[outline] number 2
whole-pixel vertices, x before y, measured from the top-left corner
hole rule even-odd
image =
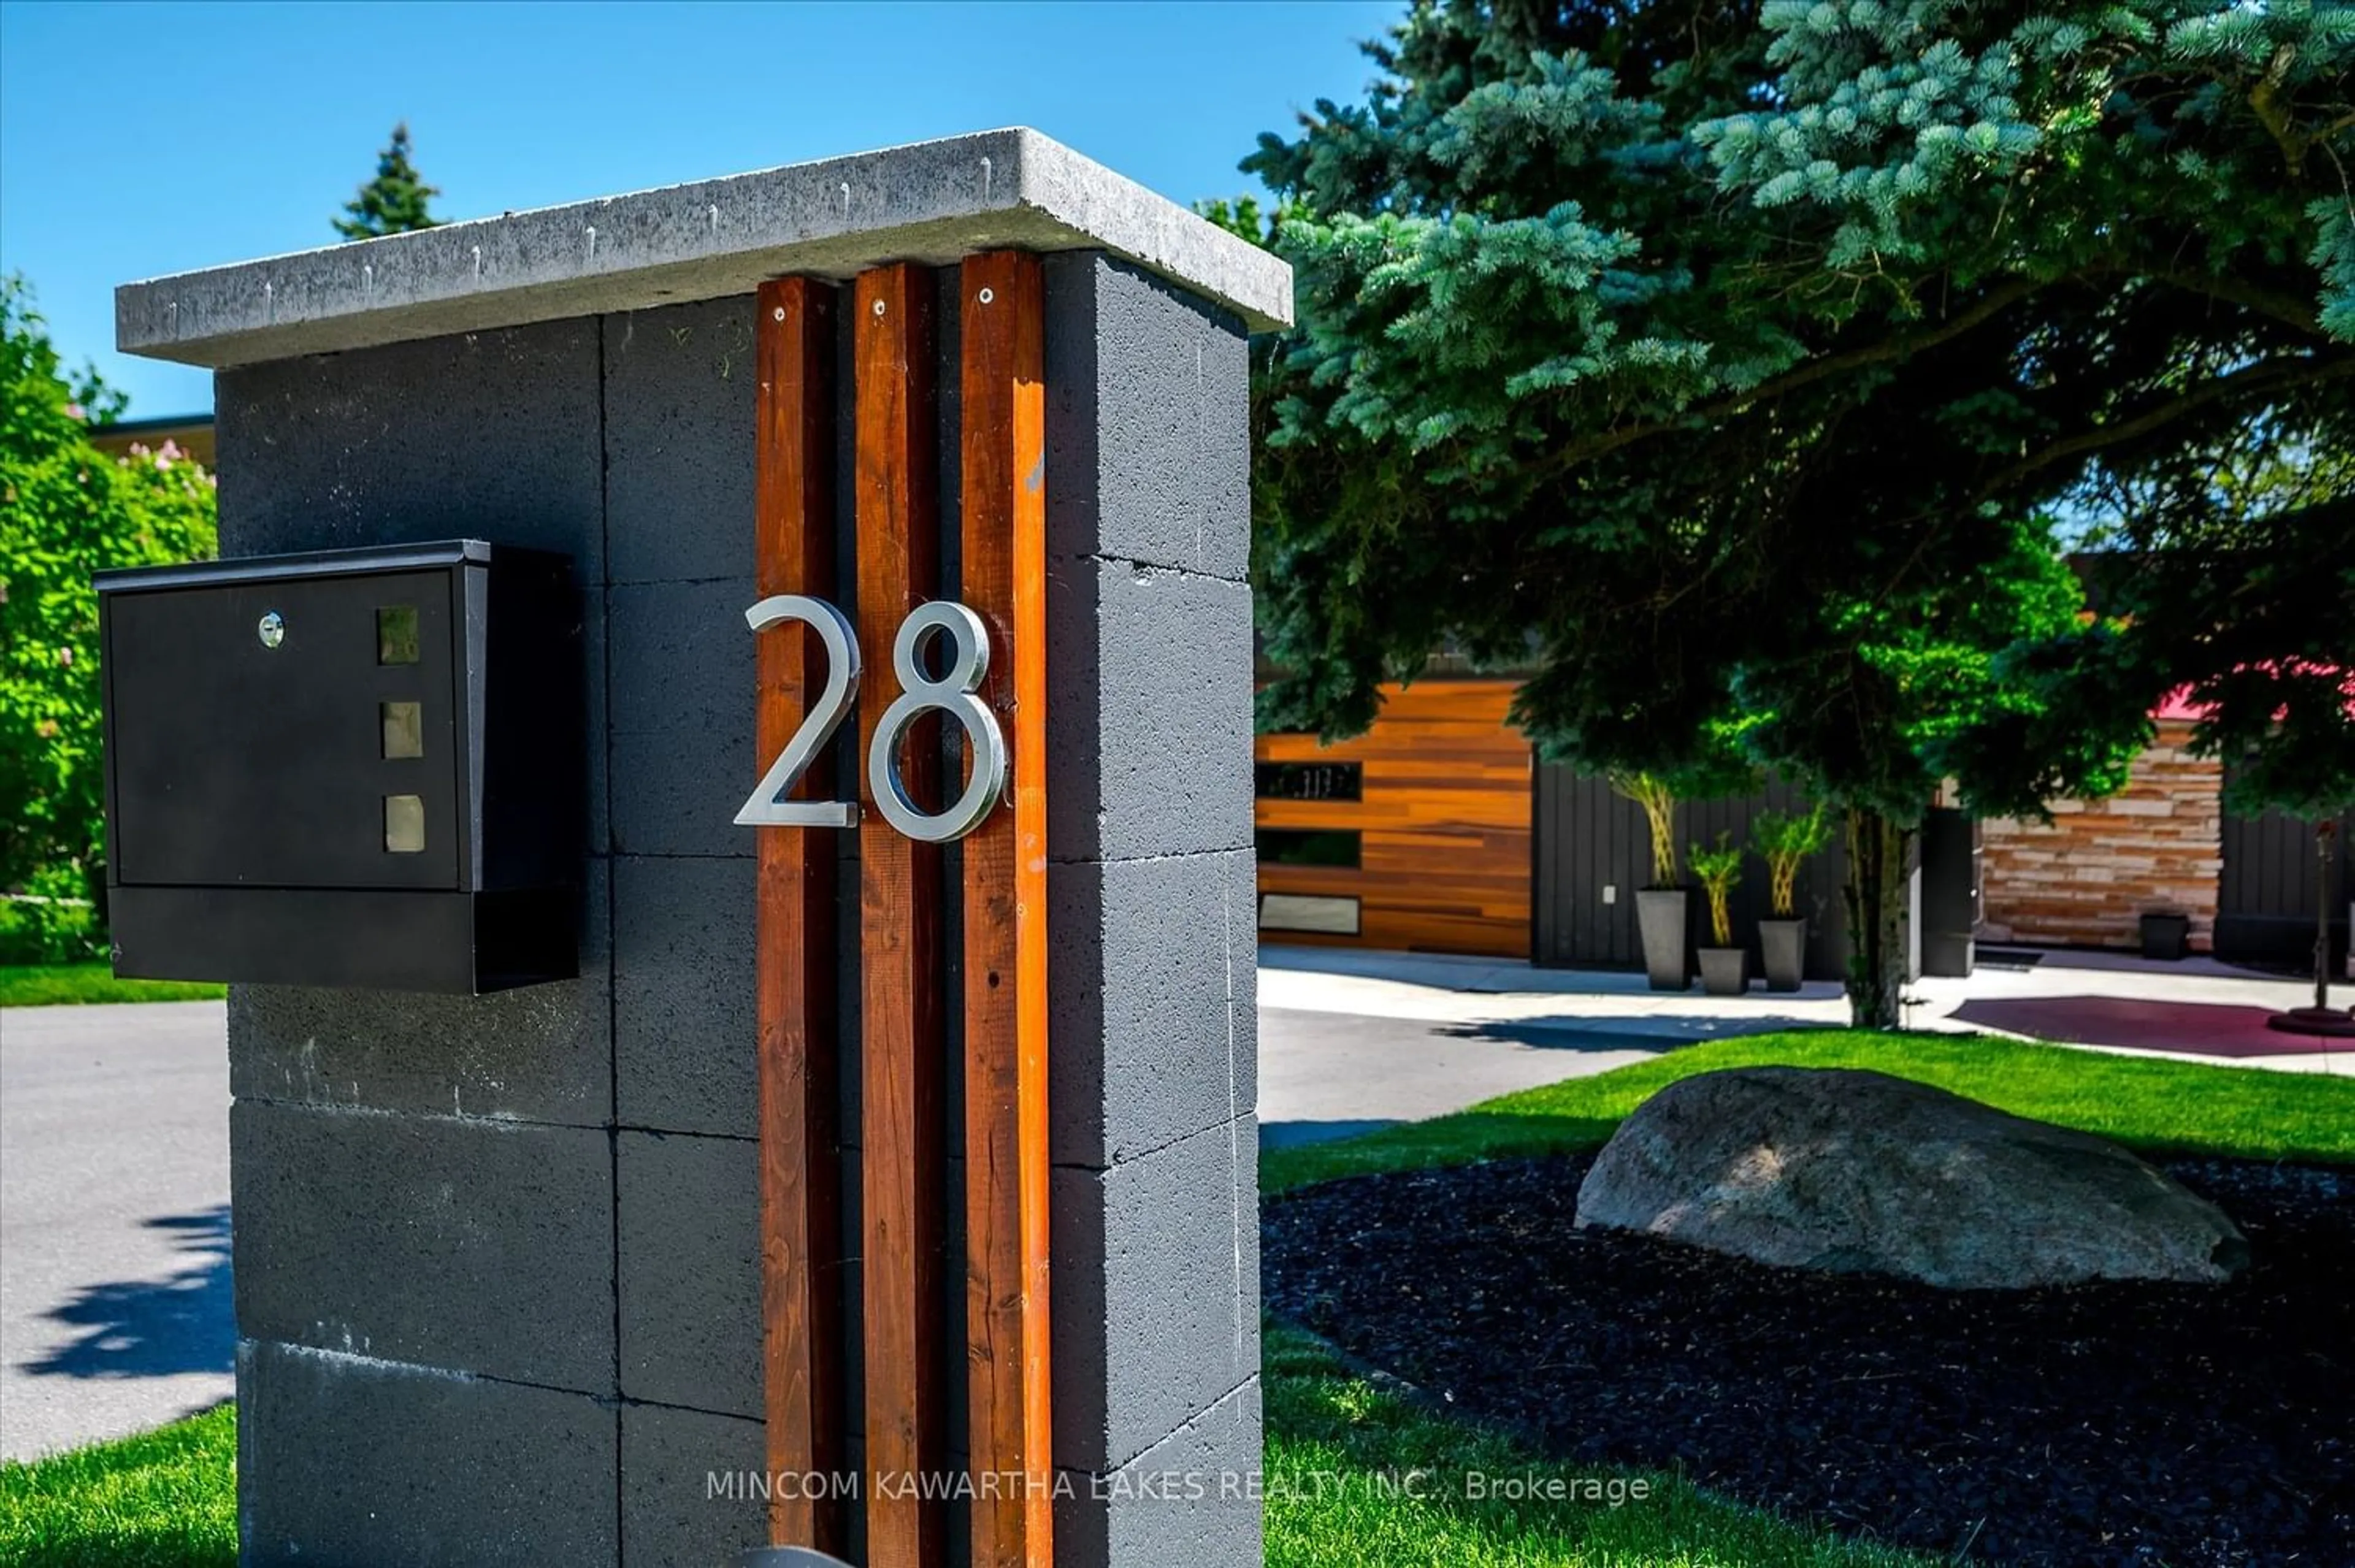
[[[817,752],[828,742],[854,706],[862,671],[855,630],[840,610],[825,601],[800,595],[776,595],[760,601],[744,613],[754,634],[793,620],[806,624],[816,632],[826,651],[827,678],[821,694],[733,819],[739,825],[847,828],[856,825],[859,814],[856,803],[781,799],[807,772]]]

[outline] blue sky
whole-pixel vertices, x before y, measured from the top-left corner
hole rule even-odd
[[[406,118],[443,218],[481,216],[1012,123],[1030,124],[1180,202],[1251,188],[1234,166],[1263,129],[1284,129],[1318,98],[1358,99],[1374,69],[1355,48],[1403,15],[1403,0],[1231,0],[1228,3],[739,5],[58,4],[0,0],[0,270],[26,275],[69,363],[92,359],[141,418],[210,408],[209,374],[112,352],[112,288],[123,281],[334,242],[328,221],[368,176],[394,121]]]

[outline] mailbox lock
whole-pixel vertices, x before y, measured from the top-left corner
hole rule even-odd
[[[278,612],[271,611],[264,613],[258,623],[257,635],[264,648],[274,650],[280,646],[284,637],[284,621]]]

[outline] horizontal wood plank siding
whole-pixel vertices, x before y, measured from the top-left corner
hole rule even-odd
[[[1259,762],[1358,763],[1363,768],[1360,801],[1260,800],[1256,816],[1260,828],[1339,828],[1361,833],[1361,863],[1356,869],[1260,865],[1261,892],[1357,897],[1360,901],[1360,934],[1354,938],[1270,930],[1268,940],[1527,958],[1530,951],[1531,867],[1531,749],[1505,718],[1516,684],[1503,680],[1452,680],[1385,687],[1382,714],[1366,735],[1328,747],[1305,735],[1263,735],[1255,749]]]

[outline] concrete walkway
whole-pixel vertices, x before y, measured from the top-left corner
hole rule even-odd
[[[1983,963],[1970,979],[1924,979],[1911,988],[1923,999],[1918,1026],[2015,1034],[2091,1049],[2234,1067],[2355,1076],[2355,1040],[2329,1040],[2275,1033],[2263,1027],[2264,1017],[2312,1003],[2312,982],[2233,967],[2203,957],[2162,964],[2123,953],[2048,951],[2030,965],[1999,961]],[[2337,1007],[2355,999],[2355,985],[2339,984],[2331,990]]]
[[[2276,1050],[2249,1050],[2244,1017],[2302,1006],[2311,1000],[2311,984],[2193,958],[2179,965],[2149,963],[2129,955],[2053,951],[2031,964],[1986,963],[1969,980],[1923,979],[1907,987],[1906,1021],[1909,1028],[1998,1033],[2220,1065],[2355,1075],[2355,1050],[2293,1036],[2273,1036]],[[1672,1043],[1789,1028],[1839,1027],[1848,1021],[1848,1006],[1838,985],[1812,981],[1798,994],[1774,996],[1755,987],[1740,998],[1650,991],[1642,974],[1541,969],[1498,960],[1271,945],[1261,948],[1261,1007],[1352,1014],[1464,1027],[1509,1024],[1523,1029],[1635,1034]],[[2156,1005],[2195,1021],[2159,1050],[2108,1040],[2071,1040],[2061,1025],[2093,1011],[2083,1004],[2100,999]],[[2229,1023],[2230,1036],[2211,1051],[2196,1048],[2197,1022],[2205,1008]],[[2334,990],[2342,1004],[2355,995],[2350,985]]]

